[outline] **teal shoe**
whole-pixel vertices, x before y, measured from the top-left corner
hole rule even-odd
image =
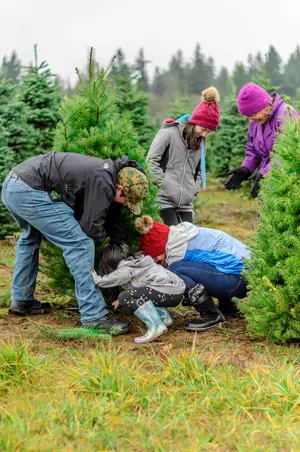
[[[167,327],[172,325],[174,323],[173,319],[170,314],[167,308],[156,307],[157,310],[161,319],[161,320]]]

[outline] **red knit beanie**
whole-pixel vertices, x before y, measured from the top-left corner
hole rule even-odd
[[[198,125],[213,131],[217,129],[220,119],[220,113],[218,104],[219,100],[219,94],[217,88],[211,87],[202,92],[202,101],[194,110],[191,117],[187,122]]]
[[[140,247],[144,254],[149,255],[154,258],[164,253],[168,239],[169,231],[170,227],[162,223],[156,222],[148,215],[145,215],[141,217],[136,219],[136,227],[137,231],[141,234],[140,239]]]

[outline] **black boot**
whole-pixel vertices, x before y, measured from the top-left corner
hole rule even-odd
[[[202,285],[198,285],[189,292],[190,305],[196,308],[196,309],[201,315],[200,319],[194,320],[189,321],[185,328],[188,331],[200,332],[205,331],[209,329],[215,328],[216,326],[225,322],[225,318],[218,308],[214,302],[212,297]]]
[[[21,301],[12,301],[8,311],[10,313],[8,314],[21,315],[19,316],[26,315],[41,315],[49,313],[51,309],[51,306],[49,302],[42,303],[36,300],[29,301],[25,301],[23,300]]]
[[[235,301],[231,300],[219,300],[219,304],[218,306],[219,310],[223,313],[224,316],[233,317],[238,317],[242,315],[242,314],[238,306]]]
[[[86,322],[82,323],[82,327],[87,328],[101,330],[106,333],[113,335],[119,335],[128,332],[130,325],[128,321],[116,318],[112,316],[105,316],[101,318],[90,322]]]

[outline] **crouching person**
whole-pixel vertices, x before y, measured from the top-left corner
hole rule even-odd
[[[101,292],[95,288],[91,273],[94,266],[95,245],[101,244],[107,236],[116,243],[126,239],[122,218],[122,210],[126,205],[136,216],[141,213],[143,199],[147,196],[148,182],[145,174],[136,162],[125,157],[116,160],[95,158],[74,153],[52,152],[47,154],[36,156],[21,163],[10,172],[2,185],[2,201],[19,225],[23,232],[17,243],[16,256],[12,286],[12,299],[9,312],[15,315],[29,315],[46,314],[50,309],[49,303],[41,303],[34,297],[38,268],[40,243],[43,237],[61,249],[67,266],[74,278],[76,298],[78,302],[82,326],[108,331],[117,329],[121,334],[129,330],[128,322],[110,316]]]
[[[136,337],[134,341],[137,343],[145,343],[153,340],[167,331],[167,327],[173,323],[170,314],[166,308],[177,306],[182,300],[185,289],[185,285],[182,279],[170,271],[159,265],[149,256],[145,256],[141,253],[129,254],[127,247],[114,245],[105,249],[101,258],[100,269],[101,273],[108,273],[103,276],[97,275],[94,271],[93,276],[96,286],[100,288],[107,288],[120,286],[125,290],[120,293],[117,300],[113,304],[116,310],[119,306],[124,306],[131,312],[144,322],[148,329],[145,335],[140,337]]]
[[[189,331],[204,331],[225,322],[224,314],[233,315],[238,313],[238,308],[232,298],[244,298],[246,294],[246,283],[240,272],[244,269],[243,258],[250,258],[250,251],[244,244],[222,231],[208,228],[199,227],[187,222],[171,227],[155,222],[148,216],[144,216],[136,220],[136,226],[140,235],[140,245],[143,252],[153,257],[156,262],[165,262],[170,270],[182,278],[186,286],[186,304],[195,307],[200,314],[200,319],[189,321],[185,328]],[[213,297],[219,300],[219,308],[214,302]]]

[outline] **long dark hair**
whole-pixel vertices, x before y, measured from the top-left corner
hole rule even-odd
[[[105,275],[110,273],[114,271],[118,268],[119,263],[124,259],[128,258],[132,255],[130,252],[129,247],[125,244],[118,245],[116,244],[106,246],[103,251],[99,257],[99,262],[98,273],[101,275]]]
[[[187,142],[188,148],[192,150],[199,150],[200,148],[202,137],[197,137],[195,133],[195,124],[190,124],[192,123],[187,122],[184,128],[183,136]]]

